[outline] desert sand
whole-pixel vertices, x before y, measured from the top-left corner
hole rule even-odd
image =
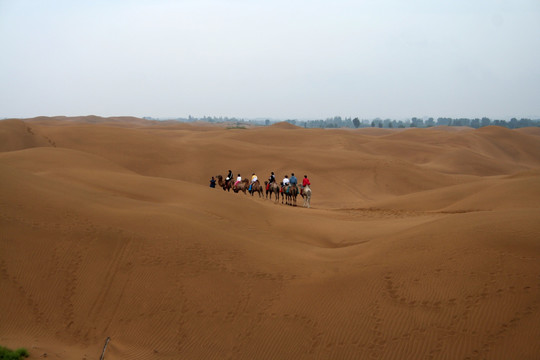
[[[479,129],[438,127],[426,129],[303,129],[283,122],[268,127],[228,128],[224,125],[164,123],[133,118],[67,117],[0,120],[0,346],[28,348],[32,359],[99,359],[107,337],[111,337],[104,359],[540,359],[540,133],[538,128],[511,130],[494,126]],[[247,178],[254,172],[263,180],[274,170],[279,180],[293,171],[300,179],[307,173],[312,184],[311,208],[286,206],[267,199],[209,188],[210,176],[225,175],[229,169]]]

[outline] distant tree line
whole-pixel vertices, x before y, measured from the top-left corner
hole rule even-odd
[[[525,127],[536,127],[540,126],[540,119],[514,118],[507,120],[491,119],[486,117],[478,118],[454,118],[440,117],[436,119],[432,117],[424,118],[412,117],[411,119],[401,120],[375,118],[371,120],[347,117],[336,116],[331,118],[316,120],[305,120],[289,119],[285,121],[297,126],[308,128],[366,128],[370,127],[375,128],[427,128],[437,126],[463,126],[477,128],[493,125],[513,129]],[[232,123],[238,125],[254,124],[267,126],[284,120],[277,120],[260,118],[254,119],[247,119],[231,117],[212,117],[208,116],[198,117],[194,117],[190,115],[186,118],[160,118],[144,117],[144,119],[153,120],[171,120],[183,122],[188,122],[203,121],[211,123]]]
[[[365,128],[369,127],[386,128],[427,128],[437,126],[465,126],[474,128],[478,128],[492,125],[504,127],[511,129],[526,127],[536,127],[540,126],[540,119],[513,118],[508,121],[504,120],[493,120],[486,117],[470,119],[471,118],[446,118],[440,117],[436,119],[431,117],[426,119],[414,117],[406,120],[398,120],[377,118],[370,120],[355,118],[342,118],[338,116],[322,120],[310,120],[306,121],[286,120],[295,125],[308,128]]]
[[[184,122],[191,122],[202,121],[212,123],[217,123],[230,122],[237,123],[235,122],[241,123],[248,122],[248,120],[241,119],[233,117],[229,118],[230,117],[209,117],[211,116],[195,117],[190,115],[186,118],[182,117],[170,118],[156,118],[148,116],[143,117],[143,119],[150,120],[164,120]]]

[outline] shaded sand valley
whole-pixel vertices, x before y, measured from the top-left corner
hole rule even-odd
[[[540,359],[540,133],[537,128],[511,130],[495,126],[478,129],[439,127],[424,129],[303,129],[283,122],[267,127],[230,128],[218,125],[147,121],[134,118],[45,118],[0,120],[0,346],[26,347],[34,359],[99,359],[107,336],[111,339],[104,358],[117,359]],[[228,169],[247,177],[254,171],[263,180],[274,170],[279,179],[293,171],[300,179],[306,173],[312,182],[312,208],[286,206],[267,199],[209,188],[210,176],[225,175]]]

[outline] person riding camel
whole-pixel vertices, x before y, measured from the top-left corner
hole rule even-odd
[[[296,177],[295,176],[293,172],[291,175],[290,182],[290,184],[296,186],[298,182]]]
[[[285,176],[282,182],[283,184],[283,186],[288,186],[290,183],[290,179],[289,181],[288,175],[285,175]]]
[[[290,184],[290,179],[289,181],[288,175],[285,175],[285,176],[282,182],[282,192],[284,191],[288,191],[287,189]]]
[[[229,170],[226,178],[226,181],[228,181],[232,179],[233,179],[233,174],[231,170]]]
[[[304,175],[304,178],[302,182],[302,187],[300,193],[301,195],[303,192],[303,188],[308,185],[311,185],[309,180],[307,176],[308,175]]]
[[[253,172],[250,185],[248,191],[251,191],[252,187],[252,186],[258,179],[257,175],[254,173]]]
[[[241,182],[242,180],[242,178],[240,174],[238,174],[236,181],[234,184],[235,189],[237,185],[237,184]]]
[[[266,190],[270,190],[269,189],[272,183],[276,182],[275,176],[273,171],[272,173],[271,171],[271,174],[268,181],[267,185]]]

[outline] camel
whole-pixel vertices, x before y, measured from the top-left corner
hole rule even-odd
[[[233,179],[229,179],[228,181],[224,180],[222,175],[217,175],[218,183],[219,186],[223,188],[224,192],[225,190],[229,191],[233,187],[234,181]]]
[[[310,203],[311,195],[312,193],[309,185],[305,185],[307,186],[303,187],[303,191],[302,191],[301,195],[303,198],[304,199],[303,206],[304,207],[310,208]]]
[[[269,185],[268,186],[269,182],[267,180],[264,182],[265,186],[265,196],[267,200],[270,193],[270,200],[271,198],[272,192]]]
[[[275,182],[271,184],[268,184],[268,180],[267,179],[264,183],[264,184],[266,191],[266,196],[267,200],[270,196],[270,200],[272,200],[272,194],[275,194],[277,200],[279,197],[279,187]]]
[[[266,189],[266,198],[270,197],[269,198],[271,199],[273,193],[275,196],[275,202],[278,202],[279,200],[280,193],[280,189],[279,185],[275,182],[271,183],[273,184],[268,185],[268,181],[265,181]]]
[[[284,203],[288,205],[290,195],[288,189],[289,185],[286,186],[282,184],[280,191],[282,197],[281,198],[282,204],[284,204]]]
[[[297,206],[297,196],[299,192],[298,188],[296,184],[292,184],[289,189],[290,203],[289,205],[293,206]]]
[[[288,184],[290,185],[284,186],[282,188],[282,205],[283,203],[283,199],[285,200],[285,204],[288,205],[295,206],[296,204],[296,200],[298,193],[298,187],[295,185]]]
[[[251,183],[251,188],[250,192],[252,196],[256,191],[259,195],[259,198],[263,197],[263,190],[262,186],[259,181],[260,180],[256,180],[252,185]]]
[[[236,194],[237,193],[240,191],[242,191],[245,195],[249,185],[249,180],[246,178],[245,178],[235,186],[233,186],[233,190]]]

